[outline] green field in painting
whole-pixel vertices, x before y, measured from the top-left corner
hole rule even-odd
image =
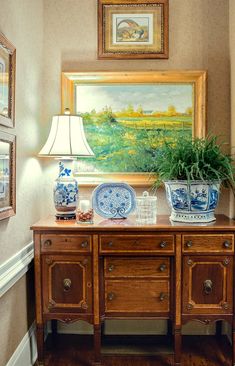
[[[95,154],[95,158],[89,159],[89,163],[93,164],[96,170],[107,172],[150,172],[152,168],[156,154],[160,152],[163,139],[174,140],[178,134],[185,135],[192,135],[192,115],[178,114],[174,116],[170,116],[162,115],[158,117],[149,115],[135,116],[121,116],[117,117],[107,113],[102,115],[94,114],[83,114],[85,132],[87,139]]]

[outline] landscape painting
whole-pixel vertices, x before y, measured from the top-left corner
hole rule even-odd
[[[97,172],[111,172],[115,173],[122,172],[151,172],[155,155],[161,153],[161,145],[163,140],[173,140],[179,135],[192,136],[194,120],[194,83],[152,83],[127,84],[122,83],[92,84],[79,82],[75,88],[75,113],[83,116],[85,134],[90,145],[95,154],[94,158],[85,161],[86,170]]]

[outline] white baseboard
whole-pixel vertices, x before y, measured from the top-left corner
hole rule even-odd
[[[11,358],[8,362],[6,366],[33,366],[36,361],[37,357],[36,335],[35,334],[35,323],[33,323],[29,330],[25,335],[15,351]]]
[[[0,297],[14,285],[28,270],[32,264],[33,256],[34,258],[33,242],[31,242],[0,266]]]

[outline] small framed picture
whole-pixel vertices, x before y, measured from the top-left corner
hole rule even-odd
[[[15,78],[16,56],[16,50],[14,46],[8,41],[4,35],[0,33],[0,124],[9,127],[14,127],[15,98]]]
[[[139,1],[127,0],[98,0],[98,59],[161,59],[168,58],[168,16],[169,9],[168,0],[143,0]]]
[[[16,139],[15,135],[9,134],[0,130],[0,220],[8,218],[16,214],[16,210]]]

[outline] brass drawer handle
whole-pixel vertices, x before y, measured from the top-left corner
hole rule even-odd
[[[232,243],[231,245],[230,241],[226,240],[226,242],[225,240],[223,244],[224,248],[229,249],[232,247]]]
[[[66,292],[70,290],[72,283],[71,279],[67,278],[66,277],[63,281],[64,291],[66,291]]]
[[[167,294],[166,294],[162,292],[161,292],[159,297],[160,301],[163,301],[167,299]]]
[[[186,242],[186,246],[187,248],[191,248],[193,244],[191,240],[190,240]]]
[[[160,243],[160,247],[162,248],[166,248],[167,244],[168,243],[164,241]]]
[[[114,300],[115,296],[116,295],[112,292],[108,293],[108,300],[110,301]]]
[[[82,242],[81,245],[82,248],[87,248],[88,246],[88,242],[86,241],[84,242]]]
[[[108,271],[111,272],[114,270],[114,265],[112,264],[111,263],[108,267]]]
[[[52,241],[48,239],[48,240],[45,241],[44,244],[45,247],[48,247],[52,245]]]
[[[166,263],[165,265],[164,263],[160,265],[159,269],[162,273],[163,272],[167,269]]]
[[[204,281],[203,285],[204,291],[204,293],[208,295],[212,293],[213,288],[213,284],[211,280],[209,279],[208,279]]]

